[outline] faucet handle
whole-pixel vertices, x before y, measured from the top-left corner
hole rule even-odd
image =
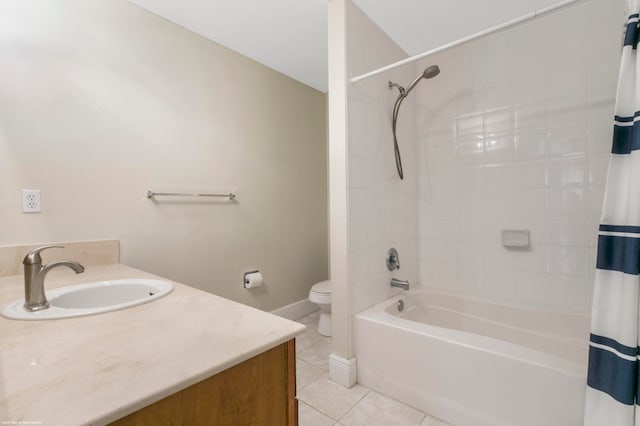
[[[26,265],[41,264],[42,260],[40,254],[40,252],[46,249],[55,248],[64,248],[64,246],[54,245],[48,245],[41,247],[37,248],[31,251],[24,257],[23,264]]]
[[[391,271],[398,269],[400,269],[399,255],[397,250],[394,248],[390,248],[387,254],[386,262],[388,270]]]

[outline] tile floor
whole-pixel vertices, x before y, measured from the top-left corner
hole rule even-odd
[[[308,326],[307,330],[296,339],[297,385],[297,392],[299,403],[299,426],[373,426],[377,425],[384,426],[396,425],[401,426],[451,426],[446,423],[395,400],[360,385],[347,389],[332,382],[328,377],[328,359],[331,352],[331,339],[317,333],[318,311],[297,321]]]

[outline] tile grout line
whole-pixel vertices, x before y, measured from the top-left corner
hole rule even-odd
[[[366,389],[367,389],[367,392],[346,412],[338,419],[335,421],[339,422],[350,412],[361,402],[363,401],[366,396],[370,394],[371,391],[372,390],[361,385],[359,386],[361,386]]]
[[[339,421],[332,418],[332,417],[323,412],[317,408],[303,401],[298,400],[300,402],[308,407],[314,411],[335,422],[337,422]]]

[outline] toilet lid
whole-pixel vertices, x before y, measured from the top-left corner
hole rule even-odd
[[[326,280],[328,281],[323,281],[313,285],[311,289],[312,292],[326,294],[331,294],[331,290],[330,281]]]

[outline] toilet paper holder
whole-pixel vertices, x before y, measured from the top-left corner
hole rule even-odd
[[[248,276],[252,274],[259,273],[259,270],[252,270],[254,271],[249,271],[244,273],[243,276],[243,284],[244,288],[251,288],[249,287],[248,286],[250,281]]]

